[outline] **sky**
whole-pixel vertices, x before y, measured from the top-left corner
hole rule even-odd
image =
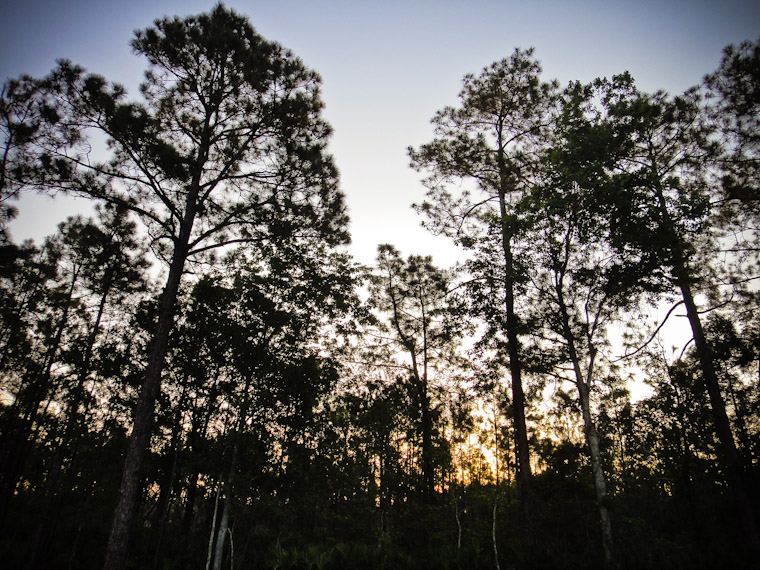
[[[611,0],[450,0],[427,1],[415,0],[310,0],[229,0],[224,4],[247,16],[259,33],[289,48],[323,78],[324,115],[335,131],[329,147],[341,172],[341,186],[347,197],[353,242],[350,250],[359,262],[372,264],[378,243],[393,243],[405,254],[431,254],[439,267],[453,264],[460,256],[446,240],[427,234],[410,205],[424,197],[421,175],[410,168],[406,149],[432,140],[431,118],[442,106],[456,105],[462,77],[510,55],[515,49],[533,47],[544,68],[544,80],[557,79],[563,84],[630,71],[641,90],[678,93],[699,82],[704,75],[716,69],[725,45],[760,38],[760,3],[743,0],[643,0],[638,2]],[[128,45],[134,30],[146,28],[163,15],[182,16],[208,11],[215,2],[194,0],[131,0],[127,2],[96,0],[4,0],[0,5],[0,80],[26,73],[37,77],[46,74],[62,57],[122,84],[134,95],[147,62],[133,55]],[[10,225],[14,239],[40,239],[70,214],[90,212],[87,202],[28,196],[17,204],[21,215]]]

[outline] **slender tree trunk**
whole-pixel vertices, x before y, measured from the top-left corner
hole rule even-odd
[[[497,545],[497,519],[498,499],[499,493],[497,488],[494,498],[492,513],[492,545],[494,554],[495,566],[496,570],[500,570],[500,566],[498,550]]]
[[[589,390],[583,379],[579,377],[578,386],[584,424],[584,430],[592,461],[592,471],[602,531],[602,542],[605,566],[611,568],[615,566],[616,562],[614,557],[612,527],[608,507],[608,497],[606,481],[604,473],[598,433],[592,418],[590,410],[590,397]]]
[[[246,411],[249,407],[249,390],[254,376],[250,373],[246,378],[243,390],[243,399],[238,411],[238,417],[234,434],[233,435],[234,439],[230,467],[227,479],[224,484],[225,494],[220,525],[216,541],[213,564],[213,570],[221,570],[224,548],[225,536],[230,534],[230,544],[232,549],[232,536],[229,527],[229,522],[232,500],[232,492],[237,466],[239,443],[239,437],[243,432],[244,427],[246,424]]]
[[[525,409],[525,397],[522,382],[522,370],[520,358],[521,349],[518,333],[519,326],[515,311],[514,284],[514,266],[511,240],[513,232],[508,223],[506,204],[506,191],[502,188],[499,195],[500,206],[502,247],[505,265],[505,297],[507,340],[512,391],[518,492],[522,517],[527,524],[533,520],[533,501],[531,485],[532,476],[530,462],[530,456]],[[503,173],[503,186],[506,184],[506,169]]]
[[[461,554],[462,528],[462,525],[459,512],[459,506],[457,497],[455,495],[454,502],[455,517],[457,525],[457,550],[458,554]]]
[[[386,509],[384,487],[385,483],[384,462],[384,457],[380,456],[378,463],[378,477],[379,481],[378,488],[379,518],[379,547],[382,551],[385,542],[386,524],[385,515],[386,517]]]
[[[495,488],[492,518],[492,543],[493,547],[496,570],[500,570],[500,565],[497,544],[497,513],[500,490],[499,448],[499,444],[497,416],[497,407],[495,404],[493,414],[494,440],[495,474]],[[498,402],[498,393],[497,400]]]
[[[165,365],[169,336],[173,323],[176,310],[175,306],[186,257],[190,229],[188,227],[182,243],[176,246],[166,284],[162,295],[157,326],[152,342],[149,359],[134,415],[133,429],[130,437],[120,486],[118,503],[111,528],[104,566],[104,570],[122,570],[126,567],[129,544],[129,535],[136,508],[143,462],[150,442],[151,426],[154,414],[155,401],[160,391],[161,374]]]
[[[424,299],[420,290],[417,299],[421,310],[423,339],[422,340],[422,373],[420,373],[420,365],[415,340],[408,337],[402,329],[400,310],[394,292],[392,284],[392,276],[389,269],[389,284],[388,291],[393,310],[393,322],[400,340],[408,351],[411,361],[411,370],[417,391],[420,407],[422,443],[423,497],[424,504],[430,504],[434,491],[434,479],[432,459],[432,423],[430,415],[430,407],[428,391],[427,328]]]
[[[195,503],[198,492],[198,479],[200,472],[196,466],[188,480],[187,497],[183,521],[183,526],[184,542],[186,550],[190,543]],[[203,419],[203,423],[200,429],[196,426],[196,413],[193,413],[191,436],[191,451],[196,455],[204,451],[206,441],[205,436],[207,432],[211,417],[211,410],[208,409]]]
[[[556,290],[559,307],[562,320],[563,336],[566,342],[573,368],[580,401],[586,441],[591,455],[593,477],[602,533],[602,542],[605,567],[610,568],[614,567],[616,563],[613,552],[613,539],[611,522],[607,505],[608,499],[606,479],[604,473],[599,438],[590,410],[590,390],[582,371],[573,333],[571,328],[560,277],[557,277]],[[592,362],[589,367],[589,384],[591,379]]]
[[[738,432],[738,438],[744,450],[745,460],[751,464],[755,454],[755,450],[748,429],[746,419],[748,413],[745,396],[738,396],[733,381],[729,375],[728,382],[728,390],[734,410],[735,420]]]
[[[418,359],[416,351],[411,347],[409,351],[412,362],[412,370],[414,379],[417,389],[417,393],[420,404],[420,416],[422,442],[423,499],[426,505],[431,502],[434,491],[434,481],[432,457],[432,423],[430,415],[430,406],[427,382],[427,375],[426,371],[420,376],[418,365]],[[428,366],[424,363],[425,368]]]
[[[379,491],[380,513],[380,542],[379,546],[382,551],[387,544],[390,531],[388,517],[388,512],[391,501],[391,493],[388,483],[387,470],[387,466],[389,462],[389,433],[384,430],[378,434],[378,438],[381,442],[381,455],[379,463]]]
[[[221,570],[223,558],[225,537],[228,533],[229,521],[232,498],[232,487],[236,468],[238,451],[238,444],[236,440],[233,446],[233,450],[229,474],[227,480],[224,484],[225,492],[221,519],[216,540],[212,570]]]
[[[434,468],[432,458],[432,422],[430,410],[430,400],[427,389],[427,383],[422,380],[420,388],[422,431],[422,454],[424,489],[424,499],[427,504],[431,504],[435,491],[435,487]]]
[[[428,326],[425,302],[423,292],[420,288],[418,294],[422,323],[422,345],[423,371],[421,379],[417,373],[420,383],[420,396],[422,408],[422,443],[423,465],[423,476],[425,488],[425,502],[431,504],[435,491],[435,483],[433,459],[432,438],[433,427],[430,406],[428,367]]]
[[[686,417],[685,416],[685,406],[679,389],[670,372],[670,368],[664,358],[663,358],[669,382],[673,390],[676,404],[677,424],[679,436],[680,448],[679,452],[680,456],[680,473],[683,484],[684,494],[686,499],[689,523],[694,539],[695,543],[699,542],[701,530],[700,519],[695,508],[694,495],[692,483],[691,454],[689,447],[689,442]]]
[[[214,545],[214,541],[216,534],[216,525],[218,509],[219,500],[221,493],[221,485],[217,489],[212,518],[211,532],[209,538],[208,548],[206,561],[205,570],[210,570]]]
[[[512,402],[514,418],[515,444],[518,494],[521,514],[525,523],[529,525],[533,519],[533,501],[531,479],[530,453],[525,410],[526,405],[522,381],[521,350],[519,338],[519,324],[515,312],[515,272],[511,240],[516,233],[510,222],[507,209],[507,198],[512,188],[510,184],[510,172],[504,154],[505,144],[501,125],[497,131],[499,183],[498,189],[501,241],[505,267],[505,292],[506,328],[509,362],[512,390]]]
[[[199,475],[199,471],[197,469],[193,471],[188,479],[187,496],[182,525],[184,540],[186,546],[189,545],[190,536],[192,528],[192,523],[195,507],[195,502],[197,494],[197,483]]]
[[[226,496],[223,503],[222,514],[216,539],[212,570],[221,570],[224,552],[225,537],[229,534],[229,528],[230,507],[231,497]]]
[[[181,420],[185,402],[185,393],[186,377],[175,416],[171,439],[171,450],[172,458],[171,467],[167,472],[163,482],[161,484],[157,512],[159,519],[159,530],[155,538],[154,569],[158,568],[163,538],[168,520],[171,501],[172,490],[175,480],[180,448],[180,436],[182,429]]]

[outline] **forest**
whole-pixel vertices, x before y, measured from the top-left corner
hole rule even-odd
[[[432,116],[433,140],[407,151],[424,187],[414,207],[423,226],[460,248],[464,262],[440,268],[429,255],[403,255],[410,244],[380,244],[372,267],[351,258],[348,209],[329,144],[331,128],[322,116],[321,77],[285,47],[258,34],[247,17],[219,4],[205,14],[161,19],[134,34],[130,47],[147,65],[138,95],[65,59],[44,77],[23,76],[3,82],[0,104],[0,566],[10,569],[304,569],[696,569],[760,567],[760,191],[760,41],[726,46],[719,66],[682,94],[641,92],[630,73],[563,85],[546,78],[532,49],[519,49],[463,79],[456,104]],[[15,242],[8,225],[17,214],[16,200],[25,193],[87,198],[94,215],[69,217],[44,242]],[[665,334],[675,320],[689,330],[685,344]]]

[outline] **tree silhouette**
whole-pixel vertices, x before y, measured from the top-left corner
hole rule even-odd
[[[42,178],[32,181],[44,187],[92,197],[127,208],[144,222],[154,250],[169,267],[158,311],[158,319],[137,407],[105,567],[122,569],[126,563],[128,534],[133,519],[141,466],[150,437],[150,426],[176,307],[177,293],[186,262],[214,249],[237,243],[257,244],[269,240],[295,241],[313,237],[334,245],[347,241],[343,198],[337,187],[337,171],[325,149],[331,129],[320,117],[319,77],[287,50],[257,34],[246,18],[218,4],[210,13],[184,18],[163,18],[148,29],[136,32],[131,48],[147,59],[150,65],[141,88],[143,102],[126,102],[124,89],[65,61],[61,62],[46,81],[56,93],[55,124],[59,133],[78,126],[81,137],[72,144],[61,144],[62,137],[41,142],[49,147],[40,160]],[[91,130],[106,135],[112,156],[107,162],[93,162],[88,155],[92,143],[86,138]]]
[[[434,231],[451,237],[466,247],[474,248],[490,227],[496,228],[504,279],[502,300],[505,307],[504,325],[512,386],[518,477],[525,518],[532,518],[530,494],[531,471],[522,376],[523,370],[520,339],[521,324],[515,309],[517,283],[520,279],[519,263],[515,261],[515,243],[520,241],[522,220],[513,207],[514,201],[531,186],[532,171],[537,167],[537,153],[551,124],[555,84],[540,82],[541,67],[534,58],[532,49],[524,51],[517,49],[510,57],[485,68],[479,76],[469,75],[464,77],[460,108],[448,107],[438,112],[433,119],[436,137],[433,141],[409,152],[414,168],[432,173],[426,182],[429,189],[426,200],[417,209],[428,218],[429,227]],[[470,183],[456,194],[451,191],[457,181]]]

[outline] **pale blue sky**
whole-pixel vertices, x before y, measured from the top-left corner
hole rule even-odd
[[[359,261],[371,263],[377,243],[393,242],[405,253],[433,254],[439,264],[446,265],[455,259],[444,243],[426,234],[409,205],[424,196],[418,174],[409,169],[405,147],[418,145],[431,139],[430,117],[444,105],[455,104],[462,76],[509,55],[515,47],[535,47],[547,78],[587,80],[629,70],[643,90],[683,91],[717,66],[723,46],[760,37],[760,4],[741,0],[705,1],[560,1],[556,0],[510,1],[351,1],[287,0],[277,1],[237,0],[225,4],[246,15],[261,34],[286,46],[322,75],[326,115],[336,131],[330,147],[339,167],[352,218],[353,250]],[[71,0],[67,2],[5,0],[0,7],[0,79],[24,73],[43,76],[62,56],[122,84],[135,94],[145,63],[131,54],[128,44],[134,29],[147,27],[161,15],[186,15],[208,10],[214,2],[193,0],[109,2],[102,0]],[[21,214],[12,227],[15,238],[38,237],[53,231],[57,222],[84,206],[38,199],[26,199],[20,204]]]

